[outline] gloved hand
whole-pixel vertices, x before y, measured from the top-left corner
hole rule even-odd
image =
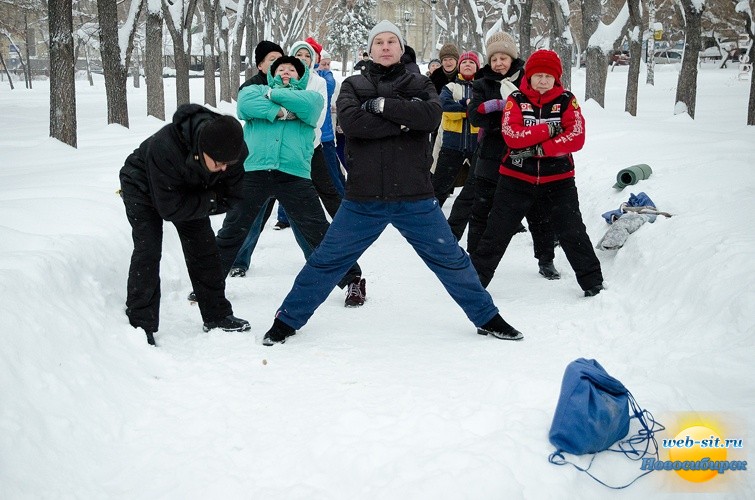
[[[506,101],[502,99],[492,99],[482,102],[478,108],[478,112],[482,114],[486,114],[498,111],[503,111]]]
[[[545,156],[541,145],[539,144],[537,145],[522,149],[517,149],[511,150],[509,157],[516,162],[532,157],[540,157]]]
[[[383,110],[384,102],[384,97],[378,97],[376,98],[370,99],[364,102],[361,107],[364,110],[374,114],[381,114]]]
[[[552,138],[563,133],[563,129],[560,123],[552,122],[547,122],[550,137]]]

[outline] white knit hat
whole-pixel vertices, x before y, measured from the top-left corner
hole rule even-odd
[[[399,41],[403,55],[405,49],[404,44],[403,37],[399,28],[388,20],[383,20],[376,24],[369,33],[367,45],[368,52],[372,52],[371,51],[372,44],[374,39],[378,34],[387,32],[392,33],[396,35]]]
[[[331,55],[324,49],[322,49],[320,55],[320,59],[331,59]]]

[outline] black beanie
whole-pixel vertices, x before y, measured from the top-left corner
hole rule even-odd
[[[285,63],[292,64],[295,68],[300,79],[302,78],[305,72],[305,66],[301,60],[293,56],[284,56],[275,60],[272,64],[270,68],[270,74],[274,76],[277,69],[279,65]]]
[[[200,150],[205,153],[216,162],[223,163],[230,163],[238,160],[244,144],[243,131],[241,125],[237,119],[227,115],[222,115],[204,125],[199,134],[199,142]]]
[[[254,51],[255,57],[255,65],[259,65],[268,54],[272,52],[277,52],[281,54],[281,55],[285,55],[285,52],[280,46],[273,42],[264,40],[259,42]]]

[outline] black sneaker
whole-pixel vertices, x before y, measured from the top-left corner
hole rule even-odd
[[[519,341],[523,339],[523,334],[510,325],[497,313],[492,319],[482,326],[477,328],[477,333],[481,335],[491,335],[498,339]]]
[[[590,297],[598,295],[604,288],[602,284],[601,285],[597,285],[588,289],[584,291],[584,296],[586,297]]]
[[[285,229],[290,227],[290,224],[286,222],[281,221],[277,221],[275,225],[273,227],[274,230],[280,230]]]
[[[248,321],[236,317],[232,315],[229,315],[219,320],[208,322],[204,322],[203,329],[206,333],[215,328],[219,328],[226,332],[241,332],[250,330],[250,325]]]
[[[148,330],[145,330],[147,341],[149,345],[156,346],[156,345],[153,334],[155,333]]]
[[[229,276],[232,277],[245,277],[246,273],[246,269],[238,267],[232,267],[230,271]]]
[[[346,292],[345,307],[358,307],[364,304],[366,297],[366,283],[365,279],[357,277],[347,286]]]
[[[560,279],[560,274],[554,266],[553,261],[549,261],[545,262],[539,262],[539,274],[549,280],[556,280]]]
[[[285,343],[287,338],[294,335],[296,331],[284,322],[276,318],[272,326],[264,336],[262,344],[266,346],[271,346],[277,343]]]

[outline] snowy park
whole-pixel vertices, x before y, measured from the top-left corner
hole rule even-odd
[[[283,345],[263,346],[260,341],[304,261],[290,230],[273,231],[271,218],[259,241],[247,277],[226,279],[227,294],[236,315],[252,323],[248,333],[203,332],[199,310],[185,299],[191,287],[176,230],[166,223],[161,270],[162,302],[158,347],[148,346],[142,331],[131,328],[124,311],[132,235],[118,191],[118,173],[129,153],[165,123],[146,114],[146,88],[128,88],[130,128],[107,124],[105,86],[97,74],[93,85],[76,80],[78,149],[49,138],[49,83],[35,80],[33,89],[0,89],[0,149],[3,162],[0,189],[0,498],[48,498],[459,499],[544,498],[680,498],[677,494],[708,493],[717,498],[755,498],[753,470],[729,471],[704,483],[689,482],[672,471],[657,471],[614,493],[573,468],[550,465],[548,435],[565,366],[575,358],[597,359],[666,429],[656,438],[674,438],[689,419],[701,418],[723,434],[744,440],[743,450],[730,450],[730,459],[748,460],[754,426],[755,230],[750,218],[755,211],[755,127],[745,125],[750,81],[736,69],[699,68],[696,117],[673,113],[679,65],[658,65],[652,87],[641,72],[636,118],[624,112],[627,66],[609,70],[604,108],[584,99],[585,69],[573,69],[571,84],[585,115],[587,141],[575,158],[581,212],[594,245],[610,228],[601,214],[618,208],[633,193],[643,192],[670,216],[642,225],[619,250],[597,250],[605,278],[605,292],[585,299],[560,248],[555,253],[561,280],[548,282],[539,275],[529,234],[515,236],[489,289],[505,319],[525,334],[520,343],[480,336],[398,232],[390,227],[360,260],[367,283],[367,301],[362,308],[343,308],[343,292],[337,288],[304,328]],[[602,453],[590,470],[610,485],[626,484],[641,472],[638,463]],[[651,165],[652,175],[636,184],[615,190],[617,171],[636,164]],[[165,79],[166,117],[175,111],[175,80]],[[191,79],[191,101],[201,103],[202,79]],[[218,112],[235,115],[235,104],[220,102]],[[223,222],[222,214],[211,221],[217,230]],[[571,457],[586,466],[586,457]]]

